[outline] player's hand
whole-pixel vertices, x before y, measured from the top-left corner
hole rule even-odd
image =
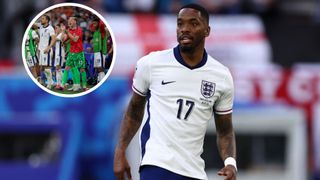
[[[130,168],[129,164],[125,155],[125,152],[121,150],[117,149],[116,150],[114,158],[114,172],[116,176],[117,180],[125,180],[125,176],[127,175],[128,179],[131,180],[132,180],[131,171],[130,173]]]
[[[218,173],[219,176],[224,176],[224,180],[236,180],[236,169],[235,167],[231,165],[227,165],[227,166],[221,169]]]
[[[49,51],[49,47],[48,47],[44,50],[44,54],[47,54]]]

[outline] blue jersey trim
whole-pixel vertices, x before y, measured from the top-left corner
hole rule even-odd
[[[147,110],[148,116],[147,120],[142,129],[141,138],[140,136],[141,140],[141,147],[142,159],[144,156],[145,152],[145,148],[146,144],[150,137],[150,100],[151,94],[149,93],[147,104]]]
[[[50,57],[51,59],[50,55],[50,51],[49,49],[47,56],[47,66],[52,66],[52,64],[50,64]],[[51,61],[51,63],[52,63],[52,62]]]
[[[192,67],[190,66],[186,63],[185,62],[182,56],[181,56],[179,48],[180,48],[179,45],[175,47],[174,50],[174,54],[175,58],[179,63],[188,68],[192,70],[198,68],[199,68],[205,65],[207,61],[207,55],[208,57],[206,50],[204,50],[203,56],[201,61],[200,62],[200,63],[195,66]]]
[[[143,93],[136,88],[135,89],[134,85],[132,85],[132,89],[138,94],[142,96],[148,96],[144,93]]]
[[[59,59],[60,57],[59,65],[62,66],[62,41],[60,41],[59,44]]]

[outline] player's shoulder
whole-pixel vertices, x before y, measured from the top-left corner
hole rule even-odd
[[[52,25],[47,25],[49,26],[40,28],[40,30],[46,33],[50,33],[50,34],[54,33],[54,29]]]
[[[225,83],[224,84],[227,89],[233,89],[233,78],[231,73],[228,67],[224,65],[220,62],[214,58],[210,56],[208,56],[208,60],[207,61],[209,65],[209,67],[208,67],[211,71],[210,75],[214,76],[215,77],[219,77],[223,79]]]
[[[56,39],[57,41],[61,41],[62,33],[58,33],[60,34],[56,34]]]
[[[208,56],[207,63],[209,67],[213,69],[228,74],[230,74],[230,71],[228,67],[224,65],[216,59],[209,55]]]
[[[31,31],[32,36],[38,36],[37,32],[34,30]]]
[[[54,30],[54,29],[52,25],[48,25],[47,27],[44,27],[44,29]]]
[[[80,33],[82,33],[82,29],[79,25],[77,28],[77,31]]]
[[[163,58],[165,56],[171,55],[173,50],[171,49],[165,49],[167,50],[155,51],[151,52],[143,57],[145,59],[154,59]]]
[[[159,60],[168,59],[169,56],[172,56],[173,50],[171,49],[165,49],[167,50],[155,51],[151,52],[148,54],[139,59],[138,63],[149,63],[147,64],[153,63],[157,63]]]

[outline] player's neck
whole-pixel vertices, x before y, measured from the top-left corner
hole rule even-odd
[[[49,23],[48,23],[44,25],[43,24],[43,28],[47,28],[49,25]]]
[[[204,51],[205,51],[203,45],[202,47],[198,47],[196,48],[192,51],[181,51],[181,49],[179,49],[181,55],[186,64],[190,66],[191,67],[193,67],[199,64],[202,60]]]

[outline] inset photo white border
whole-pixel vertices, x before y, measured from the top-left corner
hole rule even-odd
[[[77,97],[85,95],[94,91],[99,87],[107,80],[111,73],[113,69],[116,57],[116,44],[114,35],[112,30],[110,26],[104,17],[99,13],[93,9],[85,5],[80,4],[76,3],[61,3],[59,4],[53,5],[43,10],[38,14],[33,19],[29,24],[25,32],[23,37],[21,49],[23,62],[25,69],[27,72],[29,76],[33,81],[38,86],[43,90],[53,95],[61,97],[70,98]],[[94,14],[101,20],[103,21],[109,31],[112,40],[113,54],[111,65],[106,74],[100,82],[91,88],[89,90],[73,94],[66,94],[55,92],[47,88],[39,83],[35,77],[34,77],[29,69],[25,56],[25,45],[28,33],[28,31],[37,20],[43,15],[49,11],[60,7],[64,7],[66,6],[70,6],[82,8],[89,11]]]

